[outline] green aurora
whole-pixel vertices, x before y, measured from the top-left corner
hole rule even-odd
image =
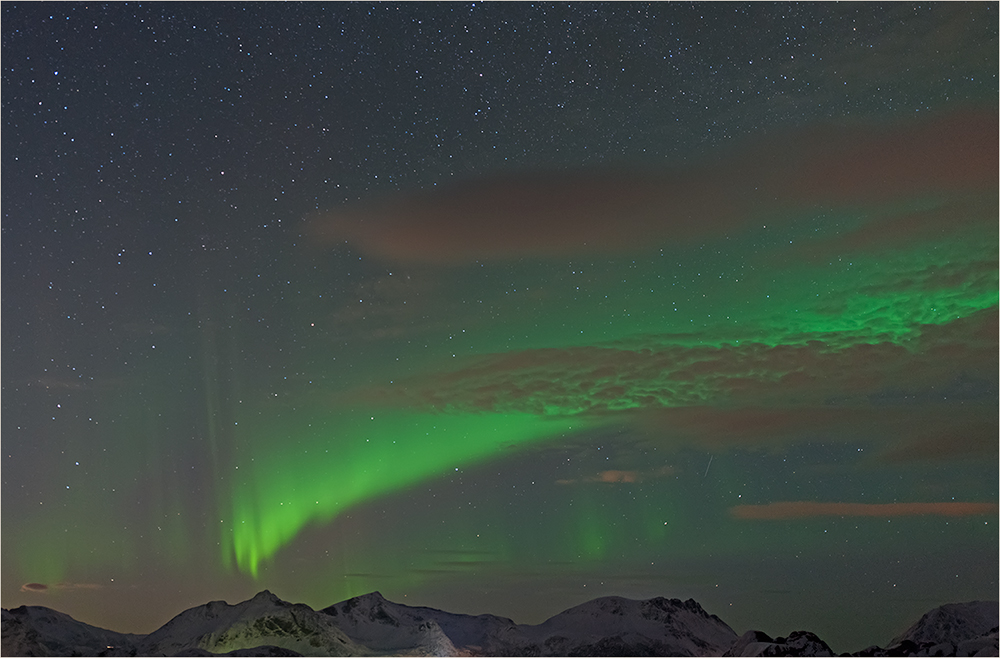
[[[228,561],[233,554],[238,568],[256,577],[261,561],[270,558],[283,546],[290,542],[307,523],[328,521],[361,502],[406,488],[413,484],[492,457],[516,445],[551,438],[580,427],[580,422],[572,419],[551,419],[528,415],[462,415],[406,414],[378,411],[369,416],[357,414],[314,419],[304,431],[297,432],[283,425],[256,429],[259,435],[250,439],[250,444],[263,446],[259,453],[236,466],[239,473],[233,476],[232,544],[223,545],[223,561]]]
[[[331,395],[330,411],[310,411],[308,422],[287,413],[256,421],[240,435],[241,453],[220,499],[220,509],[229,510],[221,526],[221,561],[253,576],[309,524],[326,524],[353,507],[502,455],[510,449],[569,436],[610,422],[601,416],[616,412],[613,423],[627,422],[620,413],[697,405],[740,405],[791,396],[819,405],[832,393],[827,386],[792,392],[784,382],[808,365],[813,381],[855,369],[867,346],[876,346],[889,355],[883,366],[915,359],[932,346],[924,339],[929,327],[961,322],[970,316],[995,317],[998,302],[997,235],[978,222],[944,240],[916,240],[901,249],[865,249],[835,259],[816,256],[826,246],[813,218],[786,227],[751,256],[717,245],[680,296],[676,286],[661,293],[671,254],[662,251],[642,261],[591,263],[574,281],[592,289],[554,314],[546,300],[558,296],[566,282],[551,277],[535,289],[537,295],[503,311],[506,335],[472,341],[459,330],[450,332],[447,349],[456,351],[455,370],[412,373],[343,401]],[[581,555],[600,556],[605,550],[584,516],[572,550]],[[612,298],[629,306],[621,314],[608,313]],[[871,389],[908,384],[891,379],[870,384]],[[531,323],[518,341],[518,325]],[[794,247],[785,249],[773,243],[786,241]],[[676,263],[689,272],[695,263]],[[463,304],[451,301],[458,315]]]
[[[692,598],[737,630],[814,631],[840,653],[887,641],[936,605],[994,597],[997,588],[998,326],[998,15],[993,3],[857,3],[441,4],[3,3],[4,102],[2,607],[42,605],[103,628],[147,634],[186,608],[217,600],[244,601],[263,589],[316,608],[377,590],[392,601],[533,623],[597,596]]]

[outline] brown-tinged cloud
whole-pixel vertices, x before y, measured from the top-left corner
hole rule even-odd
[[[566,485],[580,483],[595,483],[628,484],[640,482],[645,480],[668,476],[674,473],[675,469],[670,466],[665,466],[652,470],[631,470],[611,469],[600,471],[594,475],[576,479],[557,479],[557,484]]]
[[[634,414],[634,428],[646,437],[646,443],[673,446],[693,446],[708,450],[721,450],[729,448],[781,448],[797,442],[841,443],[868,446],[864,462],[869,464],[966,458],[995,459],[998,451],[997,436],[1000,429],[995,410],[985,405],[968,408],[961,417],[945,412],[941,405],[910,405],[891,406],[847,406],[833,405],[773,408],[748,407],[736,408],[694,407],[655,410]]]
[[[20,589],[21,592],[35,592],[42,593],[48,591],[48,586],[44,584],[31,582],[23,584]]]
[[[904,440],[888,447],[879,456],[881,460],[888,462],[904,462],[963,457],[984,459],[995,458],[998,447],[998,422],[967,417],[946,426],[921,427]]]
[[[50,586],[54,589],[100,589],[104,586],[96,583],[83,583],[61,582]]]
[[[763,505],[740,505],[729,508],[730,514],[737,519],[756,520],[778,520],[801,519],[825,516],[882,517],[921,516],[931,515],[955,517],[959,516],[990,515],[995,516],[1000,508],[996,503],[954,502],[923,503],[919,502],[874,504],[862,503],[792,501],[772,503]]]
[[[534,172],[465,181],[429,191],[405,193],[324,213],[310,219],[309,230],[316,243],[334,245],[347,242],[369,255],[396,261],[440,264],[492,259],[563,257],[591,253],[612,254],[698,239],[707,239],[738,231],[765,216],[769,222],[820,207],[880,208],[914,198],[965,198],[972,194],[995,195],[998,176],[998,119],[996,111],[961,110],[907,123],[876,125],[820,126],[758,141],[709,162],[665,172],[639,171]],[[905,233],[911,222],[921,226],[927,219],[909,211],[898,213],[883,210],[873,213],[878,221],[898,224]]]
[[[876,213],[864,224],[835,237],[829,238],[819,245],[810,245],[802,249],[820,255],[834,253],[873,251],[904,247],[913,242],[939,240],[944,237],[942,229],[947,226],[947,235],[972,227],[977,227],[992,231],[994,222],[1000,213],[996,192],[992,191],[984,194],[957,195],[936,200],[924,208],[900,211],[891,209],[881,216]]]
[[[94,583],[83,583],[61,582],[50,585],[33,582],[21,585],[20,592],[29,592],[44,593],[53,590],[97,589],[103,588],[101,585]]]

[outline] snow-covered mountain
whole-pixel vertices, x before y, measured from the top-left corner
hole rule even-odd
[[[772,638],[761,631],[746,631],[722,656],[834,656],[833,652],[827,644],[813,633],[806,631],[794,631],[786,638]]]
[[[235,606],[217,600],[185,611],[149,635],[124,634],[95,627],[41,606],[24,606],[2,612],[2,654],[13,656],[80,655],[205,656],[216,655],[271,656],[318,655],[326,656],[433,655],[469,656],[484,655],[557,656],[615,655],[732,656],[832,656],[832,651],[821,639],[806,631],[795,631],[786,638],[773,638],[760,631],[750,631],[739,637],[721,619],[704,611],[696,601],[659,598],[639,601],[618,597],[602,597],[569,609],[537,625],[526,625],[492,615],[473,616],[393,603],[376,592],[338,603],[318,611],[306,605],[288,603],[265,591]],[[929,612],[885,649],[875,646],[853,655],[997,655],[998,601],[944,605]]]
[[[893,640],[891,644],[898,644],[907,640],[920,644],[928,642],[946,642],[957,645],[969,640],[973,640],[997,629],[1000,612],[1000,601],[974,601],[966,603],[947,604],[934,609],[927,613],[905,632]]]
[[[569,609],[536,626],[522,626],[522,635],[526,643],[518,645],[520,655],[568,656],[573,655],[630,656],[662,655],[689,656],[721,655],[737,638],[736,633],[719,618],[706,612],[692,599],[685,601],[660,597],[643,601],[612,596],[599,598]]]
[[[506,618],[489,615],[472,616],[450,613],[430,608],[404,606],[389,602],[377,592],[342,602],[321,610],[337,619],[341,628],[356,641],[378,651],[398,652],[408,647],[421,647],[430,655],[519,655],[524,656],[613,655],[668,655],[691,656],[721,654],[736,638],[736,633],[716,616],[707,614],[694,600],[683,601],[660,598],[638,601],[617,597],[604,597],[576,606],[538,625],[520,625]]]
[[[266,590],[251,599],[236,605],[215,601],[184,611],[159,629],[148,635],[125,634],[98,628],[78,621],[62,613],[41,606],[24,606],[2,613],[2,655],[25,656],[136,656],[214,655],[232,652],[236,655],[314,655],[337,656],[373,655],[369,649],[352,641],[329,616],[304,605],[284,602]]]
[[[852,655],[868,656],[1000,656],[998,641],[998,618],[1000,614],[1000,601],[974,601],[965,603],[947,604],[931,610],[902,634],[893,639],[885,649],[875,646]]]
[[[13,610],[3,610],[0,625],[2,629],[2,656],[123,656],[136,655],[137,645],[145,636],[121,633],[103,629],[80,622],[65,614],[43,606],[22,606]]]
[[[179,655],[191,649],[199,649],[217,654],[258,647],[264,645],[290,650],[302,655],[348,656],[372,654],[365,646],[355,643],[330,617],[303,604],[293,604],[283,601],[265,589],[249,600],[236,605],[215,601],[184,611],[159,629],[144,637],[139,644],[144,655]]]
[[[425,655],[494,655],[495,651],[507,645],[507,639],[517,634],[518,625],[510,619],[489,615],[476,616],[451,613],[431,608],[406,606],[388,601],[378,591],[344,601],[320,610],[333,618],[344,631],[357,641],[376,651],[398,653],[405,647],[421,647],[426,649]]]

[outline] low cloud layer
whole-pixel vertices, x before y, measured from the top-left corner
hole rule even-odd
[[[22,592],[46,593],[52,590],[66,590],[89,589],[99,589],[103,587],[95,583],[84,583],[62,582],[49,585],[35,582],[30,582],[22,585],[20,590]]]
[[[48,590],[48,586],[44,584],[31,582],[23,584],[20,589],[21,592],[45,592]]]
[[[778,520],[801,519],[826,516],[879,517],[923,516],[928,515],[956,517],[960,516],[987,515],[996,516],[999,506],[995,503],[980,503],[976,502],[900,503],[870,504],[861,503],[793,501],[772,503],[764,505],[741,505],[730,508],[731,515],[737,519],[756,520]]]
[[[576,479],[560,479],[556,481],[557,484],[564,485],[583,483],[628,484],[633,484],[646,480],[664,477],[674,474],[677,470],[670,466],[665,466],[652,470],[640,470],[632,469],[628,470],[614,469],[603,470],[594,475]]]

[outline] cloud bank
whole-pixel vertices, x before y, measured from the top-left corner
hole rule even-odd
[[[945,325],[928,327],[913,344],[855,342],[842,347],[836,344],[838,337],[818,336],[801,344],[766,344],[738,341],[692,347],[667,343],[668,337],[656,336],[634,337],[627,348],[602,345],[527,350],[466,358],[458,369],[421,374],[360,393],[369,402],[441,412],[484,412],[548,414],[602,414],[630,410],[648,410],[709,405],[742,406],[818,406],[842,395],[866,402],[888,389],[917,393],[955,378],[961,372],[982,370],[982,363],[995,358],[996,311],[986,310]]]
[[[995,516],[1000,508],[996,503],[952,502],[923,503],[919,502],[874,504],[834,502],[825,503],[806,501],[794,501],[790,502],[777,502],[764,505],[741,505],[730,508],[730,514],[737,519],[756,520],[782,520],[811,518],[825,516],[880,517],[920,516],[929,515],[957,517],[988,514]]]
[[[760,222],[776,222],[796,212],[842,207],[881,208],[877,220],[895,232],[921,230],[928,216],[891,207],[902,199],[937,198],[944,215],[984,194],[995,201],[998,172],[998,113],[973,109],[950,112],[914,122],[878,125],[821,126],[759,140],[711,161],[669,171],[606,171],[521,173],[461,182],[433,190],[406,193],[325,212],[310,219],[308,230],[317,244],[349,244],[366,254],[387,260],[412,263],[459,264],[479,260],[568,257],[585,254],[608,254],[722,236]]]
[[[19,591],[23,592],[46,593],[51,590],[101,589],[103,586],[95,583],[85,583],[61,582],[50,585],[34,582],[30,582],[22,585]]]

